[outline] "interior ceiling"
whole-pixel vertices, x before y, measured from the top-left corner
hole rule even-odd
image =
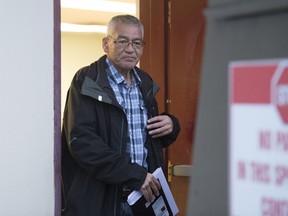
[[[111,17],[116,15],[120,13],[118,12],[113,12],[109,11],[105,12],[101,11],[91,10],[76,9],[66,8],[61,7],[61,22],[64,23],[78,24],[87,25],[106,25],[111,18]],[[104,1],[115,2],[132,3],[136,3],[136,0],[106,0]]]

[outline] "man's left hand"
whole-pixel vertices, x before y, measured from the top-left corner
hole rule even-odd
[[[149,119],[148,122],[147,128],[149,131],[149,135],[150,135],[154,138],[161,137],[170,134],[173,130],[173,122],[171,118],[169,116],[165,115],[158,115],[160,116],[156,116]]]

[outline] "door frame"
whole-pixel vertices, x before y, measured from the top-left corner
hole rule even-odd
[[[54,216],[61,216],[61,29],[60,25],[61,21],[61,11],[60,0],[54,0],[54,58],[54,191]]]

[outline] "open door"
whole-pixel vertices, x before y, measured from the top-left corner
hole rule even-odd
[[[200,79],[200,74],[202,59],[202,55],[204,40],[205,25],[203,12],[206,5],[205,1],[201,0],[194,1],[186,0],[171,0],[169,8],[170,13],[169,40],[169,46],[168,51],[169,55],[168,62],[169,67],[168,76],[168,111],[178,117],[181,125],[181,133],[177,140],[177,143],[171,146],[169,150],[169,164],[171,175],[171,180],[170,185],[175,198],[180,210],[180,215],[186,215],[186,205],[188,198],[188,194],[189,180],[194,181],[189,177],[191,166],[193,148],[194,126],[195,126],[197,102]]]
[[[191,167],[193,148],[193,142],[194,128],[196,116],[197,98],[198,94],[202,55],[204,40],[205,24],[203,12],[206,7],[206,1],[200,0],[195,1],[187,0],[140,0],[140,18],[145,27],[145,39],[147,43],[140,64],[140,66],[154,77],[160,86],[161,90],[158,96],[159,108],[169,112],[174,115],[179,119],[181,126],[181,132],[176,142],[166,151],[167,167],[166,171],[172,192],[179,209],[179,216],[186,215],[186,206],[188,198],[188,193],[189,181],[192,180],[189,176]]]

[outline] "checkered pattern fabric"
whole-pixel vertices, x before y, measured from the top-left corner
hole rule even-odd
[[[137,163],[143,167],[147,168],[147,161],[146,163],[147,155],[147,150],[144,145],[146,141],[147,137],[147,133],[146,129],[147,123],[147,112],[140,89],[141,84],[141,80],[137,73],[134,69],[131,70],[132,74],[132,81],[130,86],[128,87],[126,81],[123,76],[119,73],[107,58],[106,61],[107,65],[106,70],[110,84],[116,96],[118,102],[122,107],[126,115],[128,123],[128,140],[126,152],[130,154],[132,163]]]

